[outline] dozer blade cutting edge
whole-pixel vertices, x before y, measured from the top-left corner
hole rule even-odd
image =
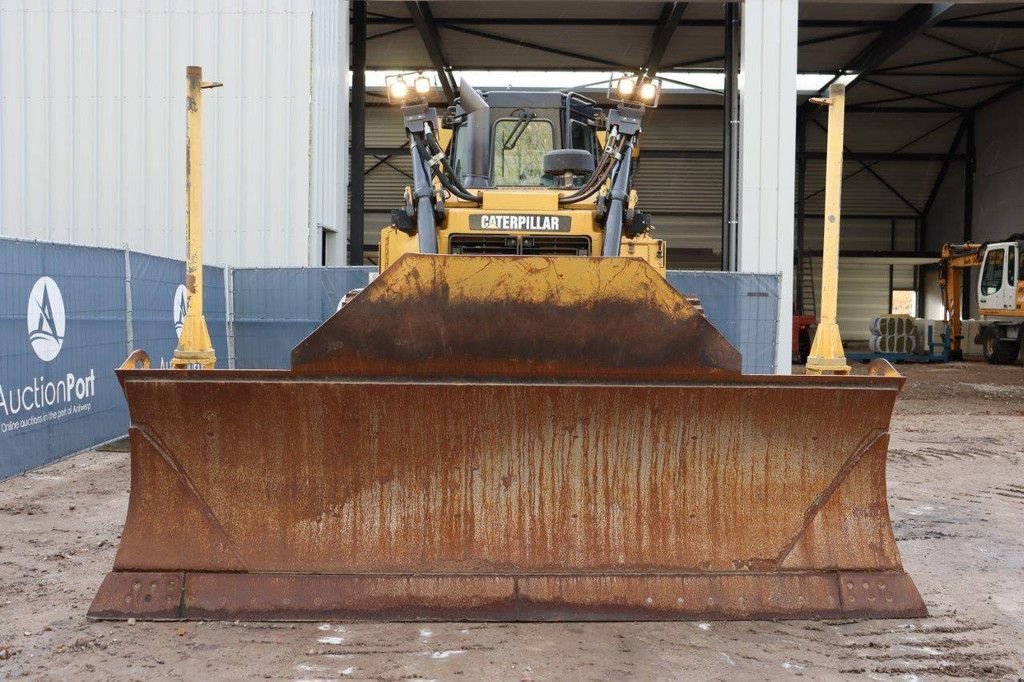
[[[891,412],[903,379],[890,370],[857,377],[741,376],[737,351],[646,263],[626,258],[441,256],[407,255],[294,349],[291,371],[119,370],[131,415],[131,493],[127,520],[115,561],[88,613],[93,618],[187,619],[596,620],[924,616],[926,607],[900,561],[886,503],[885,466]]]

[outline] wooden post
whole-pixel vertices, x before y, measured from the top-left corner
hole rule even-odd
[[[837,320],[838,276],[840,232],[841,197],[845,95],[845,85],[833,84],[829,90],[829,97],[824,100],[817,99],[811,100],[829,107],[827,138],[825,194],[820,316],[806,368],[807,374],[850,374],[850,368],[846,361]]]
[[[202,145],[203,141],[202,122],[202,89],[220,87],[221,83],[202,83],[202,68],[197,66],[189,66],[186,71],[187,81],[186,120],[186,270],[185,285],[187,293],[186,313],[182,323],[182,331],[171,363],[173,368],[196,369],[213,369],[216,360],[203,310],[203,210]]]

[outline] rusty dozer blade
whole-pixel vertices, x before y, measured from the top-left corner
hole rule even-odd
[[[886,505],[885,470],[890,415],[903,379],[890,370],[863,376],[743,376],[737,351],[645,262],[627,259],[408,255],[395,264],[294,350],[291,371],[181,371],[125,368],[118,372],[131,412],[131,493],[127,519],[115,562],[88,612],[92,618],[209,619],[565,620],[864,617],[925,616],[924,603],[901,564]]]

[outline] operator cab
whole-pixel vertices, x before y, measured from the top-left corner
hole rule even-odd
[[[500,91],[480,92],[464,88],[462,97],[448,111],[446,124],[454,130],[449,154],[457,177],[468,188],[497,188],[508,187],[565,189],[582,187],[594,171],[599,145],[596,130],[603,125],[603,112],[592,100],[572,92]]]
[[[978,284],[978,296],[979,306],[983,311],[1016,310],[1019,306],[1018,300],[1024,299],[1024,241],[1009,241],[989,244],[986,249]]]

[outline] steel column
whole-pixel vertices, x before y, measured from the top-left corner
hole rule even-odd
[[[805,250],[806,190],[806,172],[807,168],[806,139],[807,128],[806,117],[801,112],[798,116],[797,127],[797,147],[798,151],[797,166],[796,232],[797,248],[796,256],[795,277],[800,278],[795,287],[796,304],[795,309],[798,314],[804,314],[803,286]]]
[[[833,84],[829,89],[828,108],[825,213],[823,235],[820,318],[806,365],[807,374],[849,374],[851,368],[847,365],[837,320],[842,171],[844,146],[845,85]]]
[[[735,3],[727,3],[725,7],[726,24],[724,35],[725,67],[723,141],[723,204],[722,247],[722,271],[734,271],[738,270],[737,237],[739,218],[739,104],[738,76],[739,62],[739,5]]]
[[[203,311],[203,149],[202,90],[219,87],[221,83],[203,82],[201,66],[189,66],[186,70],[187,89],[186,110],[186,184],[186,260],[185,285],[187,292],[187,310],[182,323],[182,329],[171,363],[172,368],[191,369],[213,369],[216,359]]]
[[[798,0],[748,0],[742,4],[741,67],[744,77],[740,90],[740,218],[737,241],[738,269],[749,272],[773,272],[781,275],[775,355],[777,373],[789,374],[792,366],[792,345],[793,281],[796,103]]]
[[[964,209],[963,232],[963,243],[969,243],[973,241],[973,190],[976,165],[975,116],[973,112],[966,115],[966,147],[967,159],[965,163],[964,184]],[[971,283],[972,279],[969,272],[962,279],[962,319],[970,319],[971,313]]]

